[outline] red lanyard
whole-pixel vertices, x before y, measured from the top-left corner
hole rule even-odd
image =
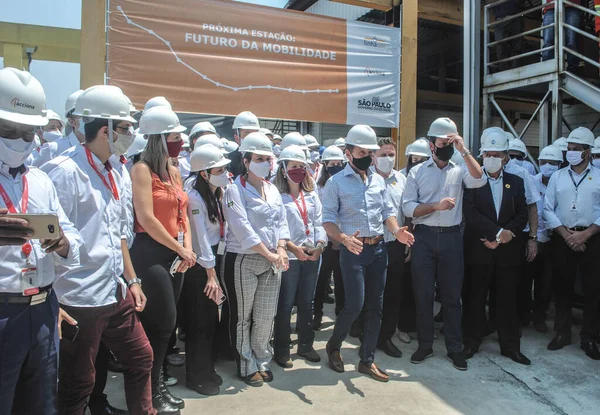
[[[111,192],[115,200],[119,200],[118,190],[115,183],[111,170],[108,170],[108,174],[110,185],[106,180],[104,176],[98,171],[93,160],[91,151],[86,147],[85,149],[88,161],[90,165],[98,175],[101,179],[103,183]]]
[[[297,200],[298,199],[294,199],[294,203],[295,203],[300,213],[304,223],[306,235],[310,235],[310,232],[308,224],[308,214],[306,205],[302,190],[300,190],[299,195],[301,199],[303,207],[302,209],[300,205]]]
[[[21,202],[21,213],[25,214],[27,210],[29,196],[28,181],[26,176],[22,173],[22,180],[23,192]],[[2,184],[0,182],[0,194],[9,212],[14,214],[18,213],[15,207]],[[31,243],[27,242],[21,246],[22,251],[27,259],[32,251]]]
[[[183,208],[183,202],[180,196],[178,189],[175,189],[178,207],[178,216],[177,220],[180,232],[184,232]]]

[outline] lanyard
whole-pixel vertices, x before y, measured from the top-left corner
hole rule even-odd
[[[589,174],[590,170],[588,169],[585,174],[582,178],[578,183],[575,183],[575,178],[574,180],[572,172],[573,171],[569,170],[569,174],[573,184],[575,187],[576,193],[578,192],[578,188],[587,176]]]
[[[178,214],[177,221],[179,228],[180,232],[183,232],[184,227],[183,214],[183,202],[177,189],[175,189],[177,201],[178,209]]]
[[[115,183],[111,170],[107,169],[110,185],[106,180],[104,176],[98,171],[94,163],[90,150],[86,146],[85,150],[86,150],[87,159],[90,165],[98,175],[101,179],[103,183],[111,192],[115,200],[119,200],[118,190]]]
[[[302,203],[302,209],[301,207],[297,200],[298,199],[294,199],[294,203],[295,203],[304,222],[306,235],[308,236],[310,233],[308,222],[308,215],[307,208],[302,190],[300,190],[299,195],[301,199]]]
[[[25,214],[27,210],[29,196],[28,181],[26,176],[22,173],[22,180],[23,192],[21,202],[21,213]],[[0,182],[0,194],[9,212],[14,214],[18,213],[14,205],[8,195],[3,185]],[[28,258],[32,251],[32,246],[30,242],[26,242],[21,248],[22,252],[29,263]]]
[[[223,240],[224,238],[224,215],[222,209],[221,202],[217,199],[217,204],[218,216],[220,228],[220,239]]]

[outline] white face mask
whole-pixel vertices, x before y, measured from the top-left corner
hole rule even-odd
[[[513,159],[512,159],[516,165],[521,166],[523,166],[523,160]]]
[[[557,166],[549,164],[542,164],[544,165],[540,165],[540,170],[543,176],[545,177],[549,177],[559,169],[559,166]]]
[[[229,178],[228,173],[229,172],[225,171],[223,173],[219,175],[215,175],[209,174],[209,183],[217,187],[226,187],[229,183]]]
[[[133,129],[134,128],[130,127],[130,135],[120,134],[117,135],[117,139],[114,144],[114,148],[115,150],[114,154],[118,156],[124,155],[127,151],[133,142],[134,140]]]
[[[43,137],[46,142],[53,142],[63,138],[62,132],[58,131],[44,131],[43,133]]]
[[[385,157],[376,157],[376,160],[375,160],[377,168],[381,171],[385,173],[387,173],[391,172],[395,164],[395,157],[383,156]]]
[[[0,137],[0,162],[7,165],[11,168],[16,168],[21,166],[36,147],[35,139],[28,143],[22,139],[9,139]]]
[[[592,165],[597,168],[600,168],[600,159],[593,159],[592,161]]]
[[[484,168],[485,168],[487,172],[493,174],[499,171],[502,167],[502,163],[503,159],[502,158],[494,157],[485,157],[483,161]]]
[[[314,150],[310,152],[310,159],[312,163],[315,163],[319,161],[320,157],[319,151]]]
[[[575,166],[580,164],[583,162],[582,155],[583,151],[567,151],[566,158],[568,162],[571,166]]]
[[[271,165],[270,163],[266,161],[258,163],[253,161],[251,161],[249,167],[249,169],[252,173],[261,178],[265,178],[270,173],[271,169]]]

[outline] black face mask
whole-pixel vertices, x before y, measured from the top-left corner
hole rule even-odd
[[[434,146],[435,152],[436,155],[438,159],[444,162],[449,161],[453,155],[454,153],[454,149],[453,145],[447,145],[449,146],[442,147],[442,148]]]
[[[371,165],[372,163],[372,159],[371,155],[368,155],[362,158],[357,158],[352,155],[352,165],[357,169],[363,171],[367,171]]]
[[[344,167],[340,165],[334,165],[336,166],[332,166],[326,167],[326,171],[332,176],[343,170]]]

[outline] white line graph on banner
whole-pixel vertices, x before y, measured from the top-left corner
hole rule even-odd
[[[124,11],[122,7],[118,5],[117,9],[123,16],[126,20],[127,23],[133,26],[145,31],[158,39],[166,45],[174,56],[177,62],[181,64],[207,81],[218,87],[226,88],[236,92],[245,90],[262,89],[285,91],[292,93],[300,93],[304,94],[311,93],[339,93],[339,89],[324,89],[308,90],[304,89],[302,90],[271,85],[261,86],[256,86],[252,85],[241,87],[236,87],[224,84],[214,80],[203,74],[182,60],[171,46],[170,42],[161,37],[161,36],[152,30],[132,21]]]

